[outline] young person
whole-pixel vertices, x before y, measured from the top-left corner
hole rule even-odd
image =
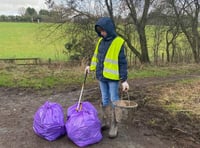
[[[116,34],[115,27],[113,21],[108,17],[105,17],[101,18],[97,21],[95,26],[95,30],[99,37],[100,37],[97,43],[96,48],[93,55],[90,66],[85,67],[85,72],[89,73],[91,71],[96,71],[96,77],[99,81],[100,88],[102,97],[102,110],[103,114],[102,125],[102,129],[105,129],[110,128],[109,131],[109,137],[114,139],[117,135],[118,131],[117,123],[116,122],[115,107],[113,103],[115,101],[119,100],[119,83],[121,82],[123,91],[128,91],[129,89],[129,85],[127,82],[127,62],[126,57],[124,51],[124,40]],[[111,121],[109,126],[108,122],[108,113],[107,109],[110,105],[111,107]]]

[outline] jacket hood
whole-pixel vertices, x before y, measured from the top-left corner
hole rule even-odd
[[[98,26],[104,29],[107,33],[107,35],[104,39],[108,40],[111,39],[115,38],[117,35],[115,30],[115,26],[112,20],[108,17],[105,17],[101,18],[97,21],[95,26],[95,30],[97,33],[99,37],[103,37],[100,32],[97,31],[97,26]]]

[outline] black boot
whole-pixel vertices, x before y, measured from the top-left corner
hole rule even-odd
[[[102,123],[101,128],[102,130],[106,130],[110,128],[109,117],[108,118],[109,110],[109,106],[102,106]]]
[[[117,137],[118,131],[117,123],[116,120],[115,109],[116,108],[112,107],[111,116],[111,124],[109,132],[109,138],[113,138]]]

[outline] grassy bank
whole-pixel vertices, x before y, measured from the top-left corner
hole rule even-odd
[[[66,67],[62,65],[52,66],[31,66],[24,66],[12,65],[0,64],[0,86],[13,87],[17,87],[34,88],[38,89],[43,88],[50,88],[63,86],[68,85],[77,84],[81,84],[83,80],[84,74],[84,67]],[[148,77],[164,77],[176,75],[181,75],[195,73],[200,73],[200,66],[198,65],[183,65],[179,66],[175,65],[174,66],[170,65],[172,66],[158,67],[153,66],[149,67],[144,67],[136,69],[129,70],[129,79],[141,78]],[[92,82],[96,81],[93,74],[89,74],[87,81]]]

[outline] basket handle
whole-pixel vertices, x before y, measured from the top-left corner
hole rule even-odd
[[[125,92],[127,96],[128,100],[129,101],[130,101],[130,97],[128,92],[129,91]],[[120,100],[124,100],[123,97],[124,99],[124,95],[121,95],[121,97],[122,99]],[[122,94],[124,94],[123,91]]]

